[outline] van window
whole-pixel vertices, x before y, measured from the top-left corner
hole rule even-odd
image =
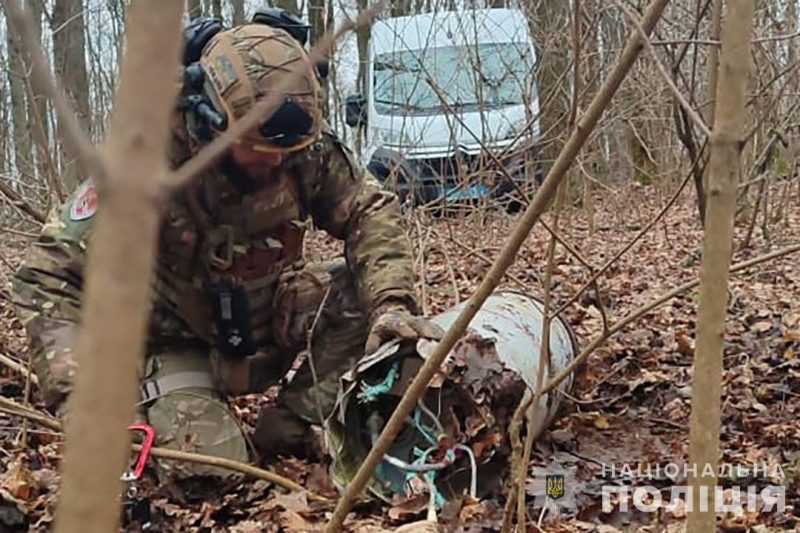
[[[416,114],[439,113],[443,110],[442,99],[452,108],[474,110],[480,108],[522,104],[532,76],[533,66],[529,45],[522,43],[485,43],[480,45],[435,47],[425,49],[400,51],[376,55],[373,68],[375,110],[381,114]]]

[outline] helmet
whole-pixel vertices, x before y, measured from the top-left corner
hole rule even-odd
[[[212,121],[212,129],[224,129],[246,114],[256,101],[269,96],[276,86],[285,82],[286,77],[292,75],[294,80],[282,93],[277,108],[264,122],[241,137],[238,142],[256,151],[269,152],[289,152],[303,149],[317,139],[322,126],[321,89],[314,68],[301,44],[284,30],[261,24],[248,24],[215,33],[204,47],[196,65],[203,69],[194,84],[202,86],[203,99],[213,108],[209,115],[216,115],[223,120]],[[191,75],[191,69],[187,67],[187,74]]]

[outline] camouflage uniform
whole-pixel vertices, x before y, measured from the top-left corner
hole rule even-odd
[[[400,304],[415,312],[416,306],[409,244],[394,195],[381,187],[332,134],[325,132],[311,146],[288,156],[268,181],[252,189],[237,177],[237,170],[226,161],[203,175],[170,201],[162,222],[152,302],[151,324],[142,379],[143,406],[163,445],[246,460],[248,452],[239,426],[216,391],[231,394],[261,392],[280,380],[310,337],[323,413],[327,415],[333,407],[339,378],[362,353],[370,323],[390,304]],[[32,363],[48,407],[57,408],[67,395],[77,367],[72,351],[79,314],[85,256],[93,220],[85,204],[93,202],[91,185],[83,185],[65,206],[52,214],[15,277],[13,285],[16,305],[30,335]],[[255,354],[242,357],[224,356],[217,348],[217,324],[212,316],[210,289],[221,282],[241,289],[247,295]],[[282,392],[278,403],[292,411],[277,414],[278,419],[296,415],[308,421],[318,421],[312,375],[306,362]],[[310,221],[345,242],[346,261],[307,265],[302,260],[302,242]],[[294,441],[306,440],[307,434],[297,434]],[[215,472],[201,467],[192,472]]]

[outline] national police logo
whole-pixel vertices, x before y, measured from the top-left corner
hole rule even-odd
[[[530,493],[535,496],[535,507],[547,509],[558,514],[565,509],[578,510],[575,497],[578,492],[583,489],[583,484],[578,481],[575,475],[575,468],[564,468],[559,463],[554,461],[547,468],[537,467],[533,469],[533,478],[528,486]]]

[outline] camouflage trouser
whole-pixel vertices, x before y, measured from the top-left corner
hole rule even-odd
[[[151,351],[142,383],[143,395],[147,399],[145,413],[156,432],[158,445],[246,461],[249,455],[247,439],[221,395],[263,392],[281,379],[301,352],[308,356],[281,391],[276,405],[262,413],[254,439],[259,450],[274,453],[291,452],[293,447],[308,447],[311,433],[307,423],[320,423],[319,412],[326,418],[335,405],[339,379],[362,355],[367,333],[367,318],[359,304],[352,278],[343,260],[329,263],[309,265],[283,274],[275,294],[272,327],[273,343],[252,357],[233,359],[221,357],[213,350]],[[221,473],[210,467],[191,465],[188,474]],[[310,339],[310,351],[305,349]]]

